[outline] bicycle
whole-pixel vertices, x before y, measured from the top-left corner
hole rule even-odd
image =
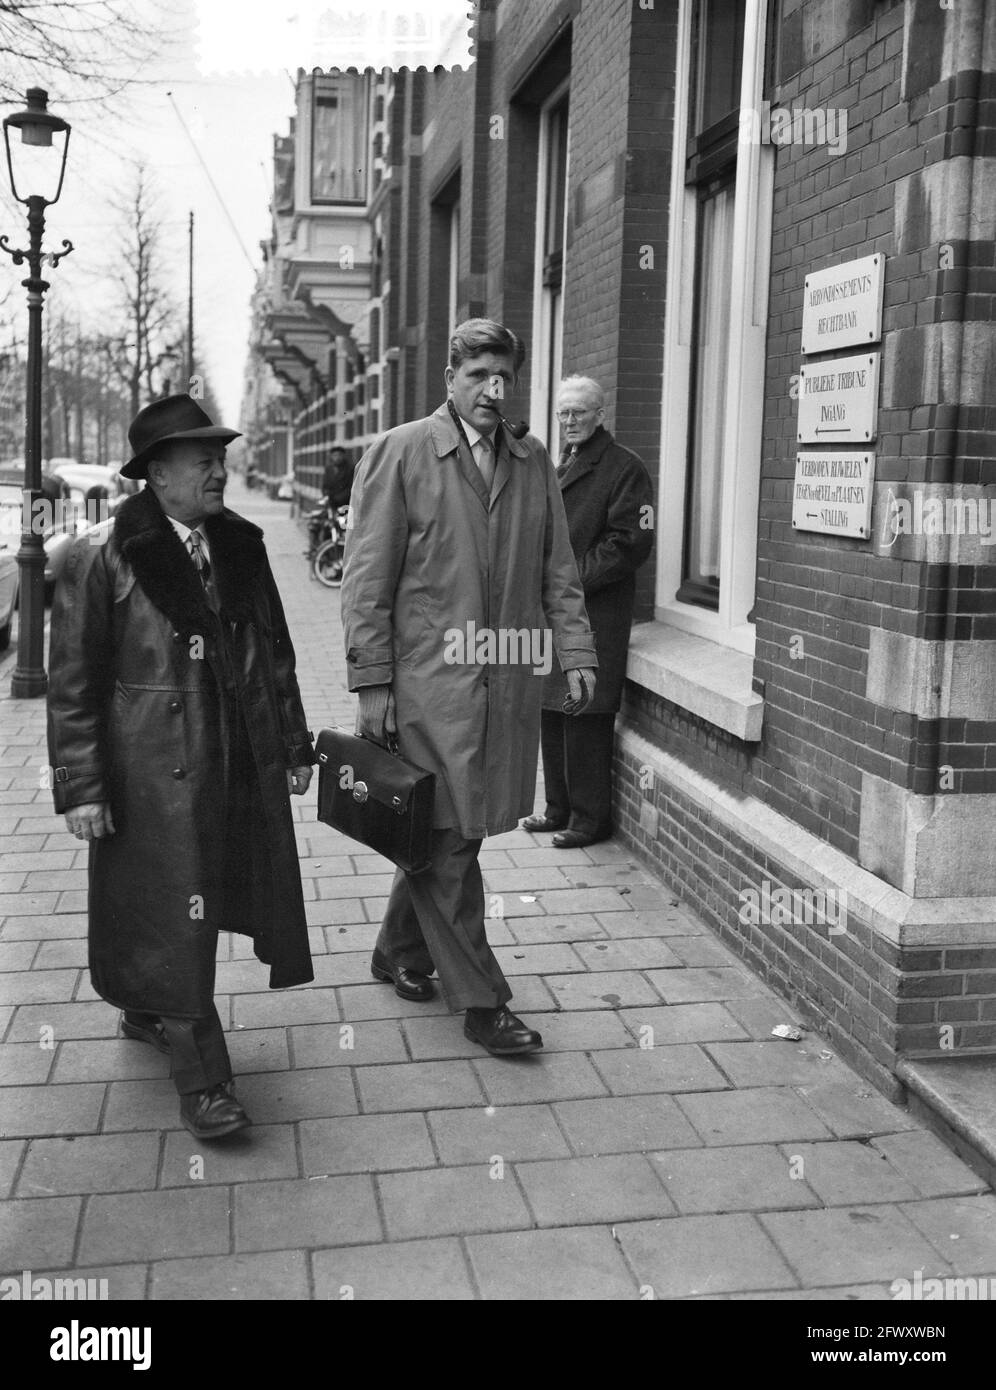
[[[348,506],[335,508],[334,514],[330,512],[327,520],[328,537],[317,546],[311,557],[311,570],[313,577],[326,587],[337,588],[342,584],[344,555]]]

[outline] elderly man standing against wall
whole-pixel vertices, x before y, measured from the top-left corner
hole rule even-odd
[[[490,319],[473,319],[455,328],[445,375],[449,399],[430,417],[392,429],[374,443],[358,465],[341,600],[350,687],[360,695],[357,732],[378,741],[395,731],[401,756],[437,775],[432,862],[418,874],[397,873],[372,960],[372,971],[405,998],[421,1002],[433,996],[429,976],[436,967],[453,1011],[466,1011],[465,1034],[498,1057],[537,1051],[543,1039],[507,1009],[511,990],[487,942],[482,878],[478,856],[484,837],[512,829],[534,798],[543,676],[555,656],[579,710],[595,690],[595,654],[552,462],[537,438],[516,439],[499,423],[504,393],[512,389],[526,353],[516,334]],[[511,655],[510,634],[540,639]]]
[[[562,677],[554,671],[547,679],[543,695],[542,746],[546,802],[545,813],[528,817],[523,826],[532,831],[555,831],[552,842],[556,848],[584,847],[611,835],[611,772],[615,715],[620,705],[635,596],[635,573],[648,557],[653,543],[652,481],[637,455],[618,445],[604,425],[604,392],[594,379],[571,375],[561,383],[557,404],[565,441],[557,471],[590,622],[594,631],[599,665],[598,688],[594,699],[579,717],[564,716],[563,702],[567,691]]]
[[[213,999],[218,928],[248,934],[258,958],[270,965],[270,987],[281,988],[314,979],[289,795],[307,791],[314,755],[295,675],[294,654],[259,527],[225,508],[225,445],[238,434],[214,423],[189,395],[159,399],[139,413],[128,432],[134,455],[121,473],[147,485],[120,505],[112,521],[74,542],[53,611],[48,710],[55,802],[72,834],[89,845],[89,966],[95,992],[123,1011],[122,1033],[170,1055],[182,1122],[197,1139],[221,1138],[251,1123],[231,1090],[232,1072],[221,1022]]]

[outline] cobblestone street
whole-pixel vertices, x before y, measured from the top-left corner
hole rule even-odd
[[[312,986],[273,993],[245,938],[221,939],[217,997],[251,1130],[224,1142],[198,1145],[181,1126],[167,1059],[142,1043],[118,1038],[118,1014],[92,993],[86,968],[86,856],[55,815],[45,787],[44,702],[9,698],[13,651],[0,667],[4,855],[0,887],[0,1272],[106,1277],[110,1299],[414,1299],[889,1298],[893,1280],[996,1273],[996,1202],[984,1183],[935,1138],[848,1068],[811,1032],[800,1043],[771,1038],[771,1028],[794,1017],[620,842],[560,852],[522,829],[487,841],[481,859],[494,916],[488,934],[514,987],[513,1008],[542,1032],[546,1049],[535,1057],[500,1061],[469,1042],[443,999],[409,1004],[370,977],[370,955],[393,874],[389,863],[315,821],[316,783],[295,809],[316,976]],[[302,532],[282,505],[231,482],[229,504],[263,526],[298,653],[300,681],[311,728],[353,724],[355,702],[346,690],[337,594],[308,580]]]

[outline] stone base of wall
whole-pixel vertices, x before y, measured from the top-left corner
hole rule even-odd
[[[896,1100],[903,1092],[895,1070],[899,1059],[996,1054],[996,898],[911,898],[753,797],[717,784],[624,726],[617,733],[615,764],[617,830],[741,957],[809,1023],[827,1035],[842,1057]]]

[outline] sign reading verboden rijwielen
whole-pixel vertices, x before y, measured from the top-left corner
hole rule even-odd
[[[806,355],[851,347],[868,346],[881,340],[885,255],[877,254],[809,274],[805,282],[801,352]]]
[[[872,485],[874,477],[875,454],[856,451],[843,453],[801,452],[797,454],[793,494],[792,525],[797,529],[867,539],[871,530]]]
[[[798,428],[798,443],[848,444],[866,444],[876,437],[880,355],[878,351],[811,363],[800,368],[800,386]]]

